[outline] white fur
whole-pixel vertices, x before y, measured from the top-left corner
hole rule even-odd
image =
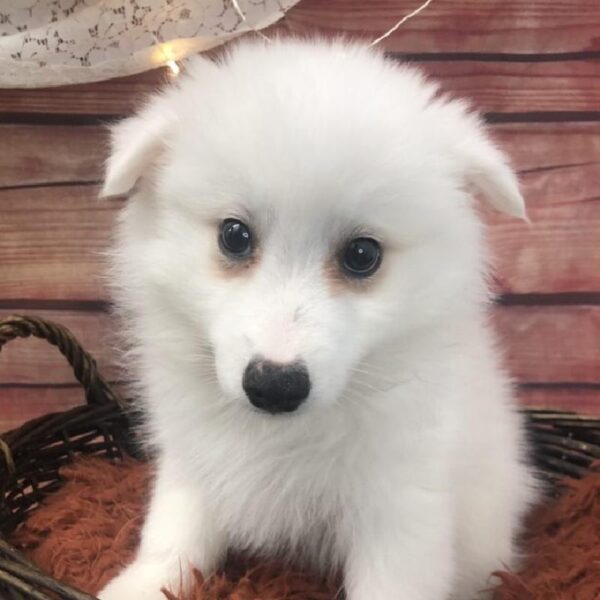
[[[533,480],[524,459],[523,433],[488,322],[487,262],[481,227],[470,192],[475,192],[504,212],[524,217],[524,207],[514,175],[464,103],[446,100],[417,70],[395,64],[363,46],[323,41],[238,44],[219,64],[194,58],[179,85],[152,99],[145,110],[117,127],[104,190],[106,195],[133,192],[122,213],[114,256],[115,297],[134,342],[135,367],[152,442],[158,452],[158,474],[137,560],[101,593],[102,600],[159,600],[161,585],[188,585],[190,564],[210,574],[230,547],[295,558],[323,569],[343,569],[348,600],[468,600],[490,585],[489,573],[515,561],[514,537],[523,514],[535,496]],[[299,357],[307,364],[312,384],[310,396],[296,413],[274,416],[253,411],[241,387],[243,369],[256,353],[281,363]],[[358,289],[331,284],[325,267],[348,235],[356,232],[377,237],[384,247],[383,264],[371,281]],[[231,216],[247,220],[259,242],[258,262],[245,273],[228,276],[219,271],[217,236],[220,221]]]

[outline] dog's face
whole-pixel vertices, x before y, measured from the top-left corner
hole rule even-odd
[[[503,211],[522,216],[523,204],[514,178],[500,154],[483,135],[477,121],[459,104],[435,99],[436,89],[414,72],[393,65],[362,47],[281,41],[272,46],[242,45],[220,66],[200,59],[189,65],[189,75],[178,88],[153,101],[146,111],[116,128],[104,194],[123,194],[141,181],[124,214],[119,252],[121,301],[145,320],[162,319],[165,340],[181,351],[180,368],[186,377],[207,377],[207,367],[214,370],[218,389],[225,401],[276,413],[342,401],[352,379],[380,375],[378,369],[421,331],[468,317],[485,298],[484,267],[479,224],[466,189],[470,185]]]

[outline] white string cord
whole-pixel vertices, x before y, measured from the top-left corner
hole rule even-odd
[[[391,35],[405,23],[412,18],[416,16],[428,7],[433,0],[427,0],[420,6],[414,10],[410,13],[406,15],[396,23],[393,27],[383,34],[374,40],[370,45],[371,47],[375,46],[385,39]]]
[[[178,63],[174,60],[172,55],[165,50],[165,44],[158,39],[156,33],[152,33],[153,38],[156,45],[160,52],[164,58],[164,65],[168,67],[172,75],[176,77],[180,72],[181,69]]]
[[[247,21],[246,17],[239,4],[237,0],[230,0],[236,12],[245,24]],[[252,31],[259,36],[264,40],[272,44],[272,40],[262,32],[252,27]]]
[[[382,41],[387,38],[400,28],[405,23],[409,20],[418,15],[428,7],[434,0],[424,0],[426,1],[417,8],[403,17],[391,28],[383,34],[371,42],[368,46],[373,47],[377,45]],[[172,57],[168,56],[163,47],[163,44],[158,40],[157,36],[153,34],[154,39],[161,52],[165,59],[165,63],[170,69],[173,75],[178,75],[180,71],[180,67]],[[242,21],[247,24],[247,18],[240,5],[238,0],[231,0],[232,6]],[[271,39],[259,30],[252,28],[252,31],[266,41],[272,43]]]

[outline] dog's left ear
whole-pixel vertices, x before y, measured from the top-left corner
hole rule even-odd
[[[486,134],[484,128],[474,117],[471,122],[463,123],[466,127],[455,138],[459,140],[454,149],[455,156],[458,160],[458,167],[466,184],[498,211],[527,221],[525,202],[520,192],[517,177],[508,162],[506,155],[496,147]]]
[[[100,196],[105,197],[116,196],[126,194],[133,188],[144,172],[154,164],[159,157],[163,149],[169,128],[175,119],[162,100],[158,97],[137,115],[121,122],[112,129],[111,136],[111,152],[107,163],[104,183]]]

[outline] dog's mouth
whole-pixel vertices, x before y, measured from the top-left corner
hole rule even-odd
[[[289,411],[270,411],[258,408],[254,406],[247,402],[247,406],[250,413],[258,417],[268,419],[282,419],[280,420],[289,419],[294,419],[300,414],[305,412],[304,406],[299,407],[296,409]]]

